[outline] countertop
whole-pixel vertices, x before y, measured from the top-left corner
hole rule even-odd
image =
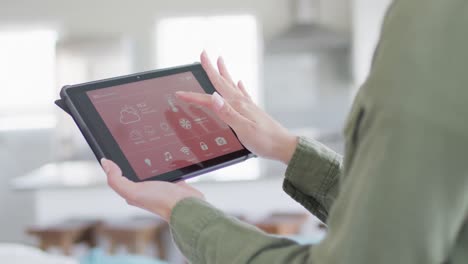
[[[64,188],[80,188],[98,186],[104,186],[106,183],[106,176],[103,170],[97,161],[68,161],[67,162],[49,163],[44,165],[39,168],[32,171],[23,176],[14,179],[9,183],[14,190],[28,190]]]

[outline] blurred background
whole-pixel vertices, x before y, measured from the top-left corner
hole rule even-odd
[[[105,177],[84,139],[71,119],[52,104],[62,86],[153,69],[197,62],[201,50],[206,49],[212,58],[223,56],[235,79],[242,79],[256,102],[275,118],[295,133],[317,139],[339,152],[343,152],[342,126],[356,90],[366,78],[384,14],[391,0],[204,0],[194,1],[124,0],[76,1],[44,0],[0,0],[0,254],[28,255],[43,256],[46,262],[58,257],[57,263],[107,263],[118,258],[129,263],[158,263],[157,259],[171,263],[183,263],[183,259],[171,241],[167,226],[158,219],[138,209],[131,208],[105,185]],[[259,158],[194,179],[193,184],[206,194],[209,201],[226,212],[271,233],[293,237],[304,243],[317,243],[325,234],[327,228],[281,191],[281,186],[286,166]],[[40,248],[48,252],[46,256],[32,249]]]

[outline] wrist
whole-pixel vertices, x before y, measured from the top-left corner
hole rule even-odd
[[[287,165],[288,165],[294,153],[298,143],[298,137],[289,133],[286,133],[280,140],[276,141],[278,145],[277,146],[275,152],[276,154],[277,152],[277,160],[282,162]]]

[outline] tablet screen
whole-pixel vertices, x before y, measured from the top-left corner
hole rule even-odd
[[[140,180],[146,179],[234,152],[242,150],[242,146],[231,129],[206,108],[185,103],[175,97],[175,91],[188,91],[206,93],[194,76],[192,72],[184,72],[167,76],[136,82],[101,89],[88,91],[87,95],[106,125]]]

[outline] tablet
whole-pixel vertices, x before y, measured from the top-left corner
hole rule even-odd
[[[212,94],[215,90],[207,75],[199,63],[189,65],[142,73],[63,87],[60,93],[61,99],[55,103],[72,116],[99,161],[103,156],[117,163],[126,177],[135,182],[151,180],[176,181],[192,177],[243,161],[254,156],[241,144],[233,130],[208,109],[204,107],[185,103],[174,96],[176,91],[188,91]]]

